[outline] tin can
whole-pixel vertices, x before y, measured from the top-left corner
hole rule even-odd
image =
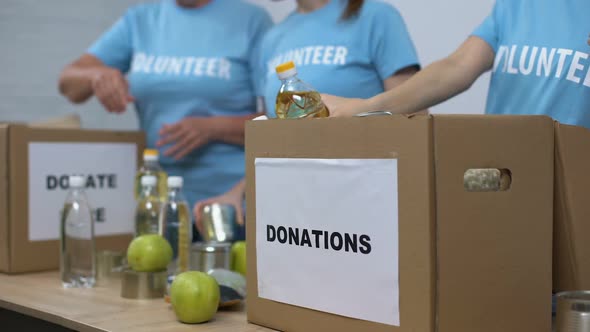
[[[355,115],[355,117],[363,117],[380,116],[389,116],[393,115],[391,112],[387,111],[371,111],[367,112],[361,113]]]
[[[235,208],[231,205],[214,203],[203,206],[201,216],[202,220],[201,220],[203,231],[202,237],[205,242],[232,242],[235,238],[237,224],[236,221],[236,213]]]
[[[121,276],[123,270],[126,264],[125,261],[125,253],[121,252],[111,251],[106,250],[97,252],[96,259],[97,262],[96,267],[97,282],[99,285],[106,284],[114,280],[119,280]]]
[[[556,332],[590,332],[590,291],[575,291],[571,292],[565,292],[557,294]]]
[[[191,252],[191,269],[208,273],[212,269],[230,269],[231,251],[231,243],[225,242],[208,242],[206,243],[198,242],[193,244]]]
[[[166,270],[155,272],[139,272],[128,269],[123,271],[122,275],[121,290],[121,297],[129,299],[144,299],[163,298],[166,293],[167,285],[167,279],[168,275]]]

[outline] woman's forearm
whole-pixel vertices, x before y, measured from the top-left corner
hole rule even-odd
[[[244,145],[245,141],[245,122],[263,114],[250,114],[252,115],[240,116],[223,116],[217,117],[217,128],[214,140],[219,141],[226,143],[238,145]]]
[[[371,109],[389,111],[400,114],[411,113],[431,107],[448,99],[464,91],[471,85],[473,81],[468,79],[461,73],[457,73],[457,68],[448,58],[434,63],[427,67],[422,71],[417,73],[403,84],[394,89],[389,92],[378,95],[368,100]]]
[[[92,97],[93,93],[92,84],[92,80],[100,70],[105,68],[105,65],[99,60],[93,56],[86,54],[79,59],[65,67],[60,76],[59,83],[59,92],[66,97],[72,102],[77,103],[81,103]]]
[[[369,99],[366,104],[367,110],[382,110],[400,114],[412,113],[429,108],[463,92],[469,88],[481,74],[491,68],[494,60],[494,52],[485,41],[475,37],[471,37],[452,55],[442,60],[435,62],[413,76],[398,87]]]

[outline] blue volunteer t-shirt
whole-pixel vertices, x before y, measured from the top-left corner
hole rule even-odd
[[[275,117],[275,101],[281,82],[276,76],[275,67],[280,64],[291,60],[295,62],[299,77],[320,92],[348,97],[366,98],[371,97],[384,91],[383,81],[402,69],[419,65],[416,52],[404,22],[398,11],[389,4],[370,0],[365,2],[358,16],[345,20],[340,19],[348,1],[332,0],[325,6],[315,11],[305,14],[294,12],[281,23],[272,28],[263,39],[261,50],[261,67],[264,71],[260,76],[264,95],[266,110],[270,117]]]
[[[141,127],[146,132],[148,147],[154,147],[159,138],[159,132],[163,125],[176,123],[186,117],[241,116],[256,112],[256,94],[252,73],[260,71],[255,68],[256,49],[262,36],[272,23],[268,14],[260,8],[237,0],[214,0],[206,6],[196,9],[186,9],[178,6],[174,0],[163,0],[156,3],[143,4],[130,8],[125,15],[88,50],[107,65],[117,68],[127,74]],[[183,176],[185,180],[185,193],[191,206],[198,200],[221,194],[228,190],[244,176],[244,148],[240,146],[214,142],[193,152],[178,162],[163,156],[163,152],[170,146],[163,147],[160,151],[162,165],[169,174]]]
[[[491,80],[486,110],[487,114],[541,114],[548,115],[563,123],[590,128],[590,46],[586,45],[590,29],[590,0],[498,0],[492,13],[473,34],[485,40],[495,51],[496,57]]]

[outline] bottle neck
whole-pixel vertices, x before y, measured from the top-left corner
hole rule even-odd
[[[157,159],[153,160],[152,159],[148,160],[144,160],[144,165],[147,166],[158,166],[159,164]]]
[[[182,193],[182,188],[172,187],[170,187],[168,191],[168,197],[169,201],[184,201],[184,197]]]
[[[144,197],[153,196],[158,196],[157,189],[155,186],[147,185],[149,186],[143,186],[142,193]]]
[[[297,75],[292,75],[294,76],[287,77],[281,80],[283,84],[288,84],[293,83],[299,81]]]
[[[86,192],[85,191],[84,187],[70,187],[69,189],[70,193],[78,194],[82,194]]]
[[[68,194],[67,202],[68,201],[73,201],[86,200],[86,194],[84,190],[84,188],[70,188]]]

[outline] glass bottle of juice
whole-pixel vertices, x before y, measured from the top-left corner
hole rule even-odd
[[[296,68],[294,62],[290,61],[276,67],[277,74],[282,83],[276,98],[276,116],[281,119],[304,118],[323,118],[329,116],[329,112],[322,101],[319,93],[312,87],[298,78]]]
[[[160,217],[161,213],[162,201],[160,197],[156,186],[157,184],[157,180],[155,176],[151,175],[146,175],[141,178],[142,191],[139,197],[136,208],[135,217],[135,237],[146,234],[161,234]]]
[[[161,199],[164,200],[166,199],[167,191],[167,174],[162,168],[159,163],[159,155],[158,150],[152,149],[145,149],[143,155],[143,164],[138,171],[136,175],[135,182],[135,197],[137,201],[141,193],[142,189],[141,181],[142,177],[148,175],[152,175],[156,177],[157,181],[157,189]]]

